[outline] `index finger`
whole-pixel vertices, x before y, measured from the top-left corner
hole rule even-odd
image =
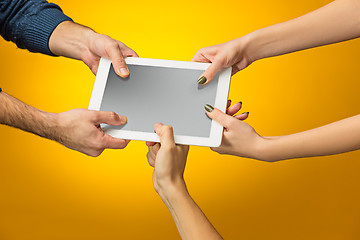
[[[211,82],[219,70],[220,71],[222,68],[222,63],[219,61],[215,61],[211,63],[211,64],[199,78],[197,83],[203,85],[208,83]]]

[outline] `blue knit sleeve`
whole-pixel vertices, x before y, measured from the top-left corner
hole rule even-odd
[[[42,0],[0,0],[0,34],[5,40],[14,42],[20,48],[27,49],[32,52],[38,52],[53,56],[49,48],[49,40],[52,33],[57,26],[59,24],[64,21],[72,21],[72,19],[65,15],[58,5]]]

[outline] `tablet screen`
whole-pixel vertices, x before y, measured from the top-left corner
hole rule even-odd
[[[204,104],[210,104],[214,107],[219,74],[212,81],[204,86],[198,84],[197,80],[204,70],[198,70],[149,66],[127,64],[131,74],[128,78],[122,78],[115,73],[112,65],[111,65],[101,105],[100,110],[105,111],[113,111],[121,115],[125,115],[128,120],[126,124],[122,126],[107,126],[106,128],[154,133],[154,124],[158,122],[173,126],[175,135],[180,135],[200,137],[210,137],[211,120],[206,114],[204,108]]]

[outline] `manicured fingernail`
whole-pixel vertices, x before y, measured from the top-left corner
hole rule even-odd
[[[238,102],[242,105],[242,101]]]
[[[198,80],[198,82],[197,80],[198,84],[202,84],[206,83],[207,80],[205,76],[201,76]]]
[[[249,112],[245,112],[241,114],[245,114],[249,115]]]
[[[208,104],[207,103],[204,107],[207,112],[212,112],[214,109],[214,107]]]
[[[129,73],[128,69],[124,68],[120,68],[120,70],[119,70],[122,76],[123,75],[128,75]]]

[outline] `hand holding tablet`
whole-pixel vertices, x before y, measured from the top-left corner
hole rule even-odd
[[[159,138],[154,132],[154,124],[158,122],[173,126],[175,137],[175,142],[178,144],[216,147],[220,145],[222,136],[223,127],[208,117],[204,110],[204,105],[209,104],[224,112],[226,108],[231,74],[231,68],[226,69],[216,75],[211,83],[204,86],[197,84],[198,76],[202,74],[210,64],[203,63],[137,58],[125,58],[131,74],[126,78],[122,78],[115,73],[110,60],[102,58],[100,63],[89,106],[91,110],[112,111],[127,116],[128,121],[125,125],[117,126],[103,125],[103,130],[113,137],[125,139],[159,142]]]

